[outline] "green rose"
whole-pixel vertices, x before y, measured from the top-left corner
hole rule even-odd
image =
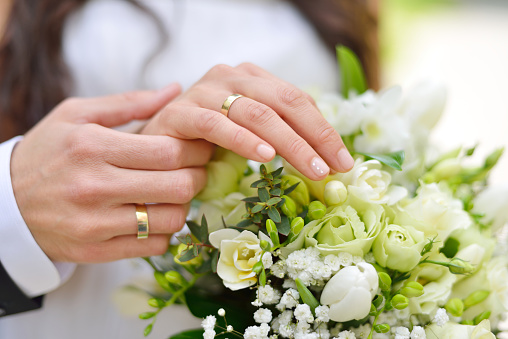
[[[329,254],[337,254],[341,252],[347,252],[353,255],[363,256],[370,251],[372,244],[382,228],[383,224],[384,209],[380,205],[368,203],[354,197],[350,197],[344,204],[332,209],[321,219],[312,221],[306,225],[300,233],[297,239],[281,250],[284,257],[295,251],[304,247],[315,247],[325,256]]]
[[[401,272],[405,272],[409,271],[417,265],[421,258],[421,252],[425,244],[425,237],[423,233],[410,226],[404,227],[392,224],[385,227],[374,241],[372,249],[376,260],[381,266],[396,270]]]

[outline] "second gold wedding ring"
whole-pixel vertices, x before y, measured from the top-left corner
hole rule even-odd
[[[148,238],[149,230],[147,211],[146,205],[142,204],[136,204],[136,209],[137,227],[138,229],[137,234],[137,238],[140,239],[144,239]]]
[[[244,96],[238,94],[233,94],[229,96],[228,96],[224,102],[221,109],[221,113],[228,117],[229,110],[234,101],[239,98]]]

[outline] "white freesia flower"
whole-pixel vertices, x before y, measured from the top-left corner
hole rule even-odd
[[[491,229],[495,232],[502,227],[508,222],[508,184],[503,185],[497,185],[488,187],[477,196],[474,202],[473,212],[481,214],[486,214],[482,220],[485,223],[492,223]]]
[[[407,194],[407,190],[403,187],[391,184],[391,175],[382,169],[382,164],[376,160],[363,161],[361,158],[357,158],[353,169],[347,173],[337,173],[331,177],[342,182],[347,188],[348,192],[365,201],[371,203],[392,205],[404,198]]]
[[[487,320],[483,320],[476,326],[464,325],[456,324],[458,323],[449,322],[442,327],[435,324],[426,327],[425,331],[428,339],[466,339],[464,338],[473,339],[495,339],[495,335],[490,331],[490,322]]]
[[[220,253],[217,268],[217,273],[223,280],[224,285],[232,290],[236,290],[248,287],[257,283],[257,276],[252,270],[253,266],[261,260],[262,249],[260,247],[260,238],[270,242],[269,238],[260,231],[259,238],[254,233],[247,231],[240,232],[233,229],[222,229],[209,234],[210,243],[215,247],[219,249]]]
[[[437,235],[437,241],[444,241],[455,229],[467,229],[472,223],[468,213],[463,210],[463,206],[461,201],[455,198],[444,183],[438,184],[432,183],[430,184],[423,184],[418,190],[415,198],[402,201],[398,206],[399,210],[395,218],[394,224],[414,226],[417,230],[424,232],[426,238],[433,238]]]
[[[356,319],[357,320],[362,319],[367,316],[370,311],[371,302],[378,288],[378,276],[374,267],[367,263],[361,263],[356,266],[350,266],[342,269],[328,281],[323,290],[320,301],[322,305],[326,305],[330,307],[329,315],[330,319],[334,321],[343,322]]]

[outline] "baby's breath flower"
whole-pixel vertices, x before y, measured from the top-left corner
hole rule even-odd
[[[410,338],[413,339],[426,339],[426,334],[424,328],[420,326],[414,326],[412,332],[411,330]]]
[[[270,329],[269,325],[265,324],[261,324],[260,326],[251,326],[246,329],[244,335],[244,339],[267,339]]]
[[[297,287],[295,281],[292,279],[285,279],[282,286],[285,289],[294,288],[292,289],[297,289]]]
[[[286,273],[285,262],[284,260],[280,260],[273,264],[270,269],[271,269],[272,276],[273,275],[278,278],[284,278],[284,277]]]
[[[436,313],[436,314],[433,319],[433,322],[437,325],[441,327],[445,325],[449,320],[449,318],[444,308],[439,308]]]
[[[216,317],[212,315],[209,315],[202,321],[201,325],[205,331],[209,330],[213,330],[215,326],[216,322]]]
[[[309,323],[305,321],[298,321],[296,328],[295,338],[298,334],[304,334],[309,333],[309,331],[311,327]]]
[[[266,286],[259,286],[257,292],[257,297],[261,303],[266,304],[276,304],[279,300],[281,296],[279,291],[274,289],[269,285],[264,285]]]
[[[340,263],[340,265],[344,267],[351,266],[351,265],[353,262],[353,257],[350,253],[344,252],[340,252],[338,255],[338,259]]]
[[[406,327],[396,327],[395,330],[395,339],[410,339],[410,333],[408,328]]]
[[[364,260],[367,262],[372,264],[376,262],[374,255],[372,252],[368,252],[364,257]]]
[[[356,265],[362,262],[364,262],[366,261],[362,258],[364,257],[358,256],[353,256],[352,259],[353,264]]]
[[[262,258],[262,262],[265,269],[269,269],[272,267],[273,263],[273,261],[271,253],[267,252],[263,254]]]
[[[328,266],[333,271],[331,272],[335,273],[339,270],[340,270],[341,263],[339,260],[338,256],[331,254],[329,255],[327,255],[324,259],[324,264]]]
[[[346,330],[339,333],[338,338],[339,339],[356,339],[356,334],[350,331]]]
[[[317,306],[315,310],[316,319],[321,322],[325,323],[329,322],[330,318],[329,317],[329,307],[327,306]]]
[[[234,329],[232,325],[228,325],[226,330],[228,331],[226,332],[233,332]]]
[[[268,324],[264,323],[259,326],[260,330],[260,333],[263,338],[268,338],[268,335],[270,331],[270,326]]]
[[[263,303],[260,301],[259,300],[257,297],[256,300],[250,303],[252,304],[252,305],[256,307],[260,307],[263,306]]]
[[[213,329],[207,329],[203,334],[203,338],[206,339],[213,339],[215,337],[216,333]]]
[[[226,312],[225,311],[223,308],[220,308],[218,311],[218,315],[222,317],[224,317]]]
[[[325,323],[321,323],[319,326],[315,327],[315,331],[320,339],[329,339],[330,337],[330,331],[329,331],[327,326]]]
[[[286,291],[280,300],[280,303],[276,306],[279,311],[283,311],[287,308],[293,308],[297,306],[298,305],[300,296],[298,291],[295,289],[291,288],[287,290]]]
[[[355,334],[357,338],[367,338],[371,331],[371,325],[368,323],[361,325],[357,328],[352,329],[352,330]]]
[[[254,314],[254,320],[258,323],[269,323],[272,319],[272,313],[269,309],[263,308],[259,308]]]
[[[294,315],[296,319],[300,322],[304,322],[311,323],[315,320],[310,309],[309,305],[305,304],[299,304],[296,308],[294,312]]]

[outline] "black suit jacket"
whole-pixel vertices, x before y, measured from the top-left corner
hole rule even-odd
[[[42,296],[33,299],[26,296],[12,280],[0,262],[0,317],[8,315],[32,310],[40,308],[42,305]]]

